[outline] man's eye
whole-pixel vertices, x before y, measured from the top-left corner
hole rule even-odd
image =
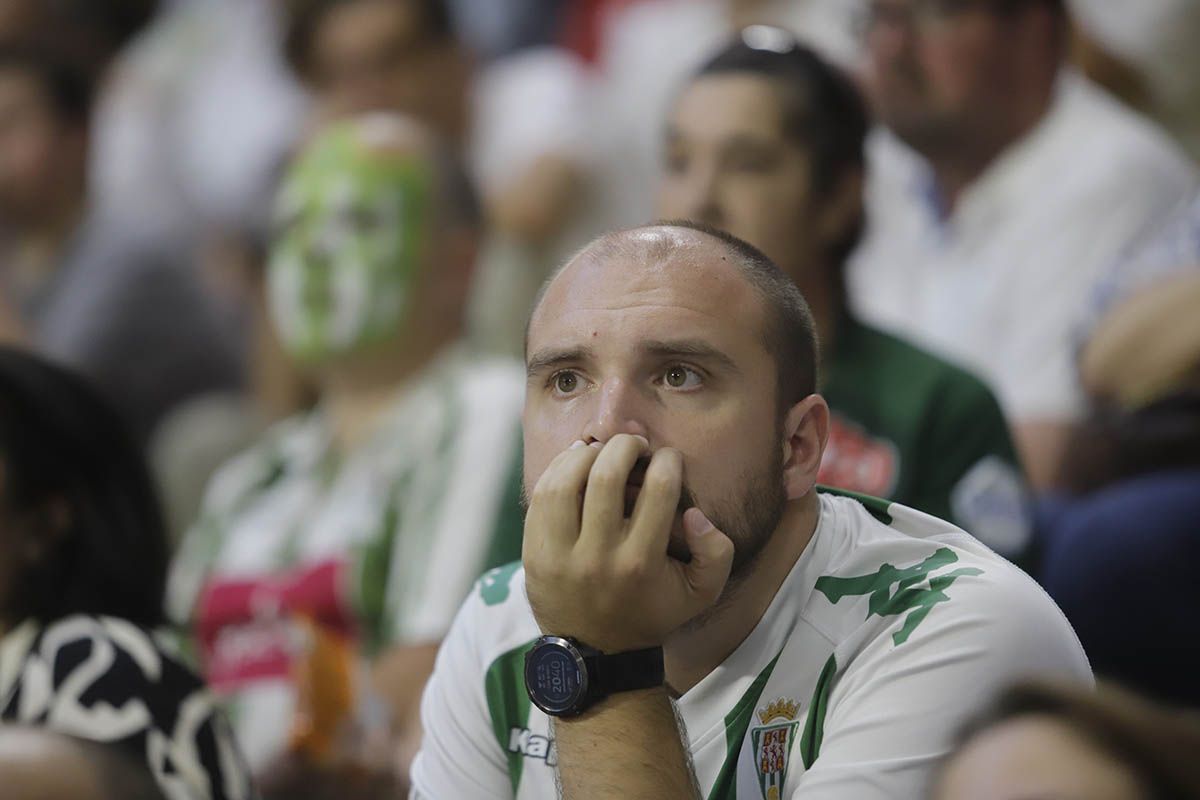
[[[579,379],[575,373],[568,371],[556,373],[553,382],[556,390],[564,394],[569,394],[574,392],[578,387]]]
[[[675,365],[667,369],[663,377],[664,383],[670,387],[684,389],[693,388],[700,385],[700,376],[693,370],[687,367],[680,365]]]

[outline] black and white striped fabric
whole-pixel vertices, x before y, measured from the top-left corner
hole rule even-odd
[[[256,796],[242,757],[236,750],[231,732],[203,683],[174,653],[166,638],[115,618],[74,615],[44,626],[28,620],[0,639],[0,721],[45,727],[75,737],[120,746],[145,762],[168,800],[245,800]]]

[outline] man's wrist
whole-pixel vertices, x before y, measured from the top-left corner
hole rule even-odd
[[[566,725],[573,726],[600,718],[610,713],[628,713],[643,709],[656,708],[665,703],[669,705],[674,701],[666,684],[642,689],[630,690],[602,697],[577,716],[559,717],[554,720],[554,726]]]
[[[550,635],[539,637],[526,655],[524,673],[526,690],[533,704],[551,717],[572,717],[581,714],[603,699],[615,694],[662,687],[665,676],[661,646],[614,653],[605,653],[573,638]]]

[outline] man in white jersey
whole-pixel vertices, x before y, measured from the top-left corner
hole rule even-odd
[[[585,248],[548,284],[529,324],[524,422],[527,513],[522,562],[484,575],[444,642],[421,709],[426,738],[412,770],[414,796],[422,798],[556,798],[629,798],[907,798],[920,796],[935,761],[949,750],[955,728],[1008,682],[1033,675],[1088,684],[1091,670],[1072,630],[1047,596],[1022,572],[947,523],[896,504],[817,493],[814,486],[829,428],[829,409],[815,390],[816,354],[812,318],[796,287],[761,252],[726,234],[688,222],[611,233]]]
[[[285,420],[217,472],[207,493],[201,518],[184,539],[170,580],[169,607],[176,620],[193,625],[206,678],[230,713],[240,743],[256,775],[281,780],[294,774],[279,765],[323,767],[342,754],[360,755],[346,729],[392,733],[410,756],[415,752],[418,699],[441,639],[480,572],[520,554],[519,457],[523,382],[516,362],[479,356],[463,344],[462,323],[473,254],[475,218],[452,161],[428,130],[409,117],[381,113],[335,123],[312,139],[289,170],[277,203],[278,226],[267,270],[271,320],[291,359],[313,377],[321,392],[318,408]]]

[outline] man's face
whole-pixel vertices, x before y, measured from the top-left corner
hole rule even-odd
[[[65,188],[75,186],[70,172],[82,169],[82,131],[72,127],[57,117],[36,80],[18,70],[0,70],[0,217],[11,224],[37,219],[54,205]]]
[[[803,286],[806,276],[797,274],[817,250],[811,226],[811,180],[807,154],[799,144],[785,136],[778,92],[770,80],[744,72],[703,77],[686,86],[669,117],[664,148],[664,163],[658,198],[658,215],[667,219],[687,218],[720,227],[756,246]]]
[[[1014,55],[1011,22],[998,14],[987,0],[872,0],[867,42],[868,60],[867,89],[879,117],[888,127],[917,150],[929,155],[962,145],[962,140],[980,130],[988,130],[1013,90]]]
[[[313,42],[314,79],[327,112],[336,117],[383,110],[411,114],[448,133],[445,127],[455,125],[463,88],[456,83],[460,73],[452,62],[456,53],[451,45],[431,40],[417,4],[407,0],[355,0],[334,6],[322,19]]]
[[[783,448],[776,397],[777,367],[763,340],[764,301],[742,277],[726,251],[707,236],[683,229],[662,228],[628,233],[638,251],[630,255],[584,255],[553,281],[531,321],[527,351],[528,379],[524,414],[525,490],[528,495],[552,459],[577,440],[605,442],[620,432],[646,436],[652,450],[671,446],[683,455],[685,488],[692,501],[736,543],[735,573],[745,567],[773,532],[784,509]],[[678,516],[672,538],[677,549],[682,540]],[[646,252],[666,252],[662,258],[647,257]]]
[[[371,142],[371,123],[390,124],[388,119],[335,125],[312,144],[289,172],[277,204],[277,229],[268,264],[268,292],[273,320],[285,348],[302,362],[316,363],[392,339],[400,332],[412,308],[419,263],[428,243],[423,242],[430,205],[430,170],[422,152],[382,150]]]

